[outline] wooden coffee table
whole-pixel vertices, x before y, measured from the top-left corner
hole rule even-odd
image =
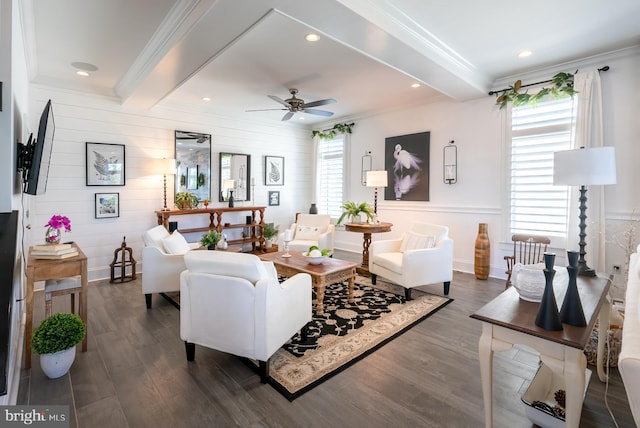
[[[348,280],[348,302],[354,302],[354,287],[357,264],[333,258],[327,258],[321,265],[312,265],[307,260],[299,251],[290,251],[291,257],[287,258],[283,257],[284,252],[277,252],[262,254],[258,254],[261,260],[273,262],[278,273],[283,276],[290,277],[298,273],[306,273],[310,274],[312,280],[312,284],[316,291],[317,301],[316,314],[320,315],[324,313],[324,307],[323,302],[326,286],[344,280]]]

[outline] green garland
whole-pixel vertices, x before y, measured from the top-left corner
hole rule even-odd
[[[318,137],[325,140],[330,140],[334,138],[337,133],[346,133],[351,134],[354,123],[347,124],[343,123],[341,124],[339,123],[334,125],[331,129],[325,131],[313,130],[312,133],[312,137]]]
[[[573,87],[574,75],[579,71],[577,70],[574,74],[562,72],[555,74],[551,80],[552,86],[548,88],[544,87],[535,94],[528,94],[527,90],[521,93],[519,91],[522,85],[521,80],[518,80],[506,90],[496,100],[496,102],[502,110],[510,101],[515,106],[530,105],[534,105],[544,97],[550,94],[556,98],[564,96],[573,96],[578,93]]]

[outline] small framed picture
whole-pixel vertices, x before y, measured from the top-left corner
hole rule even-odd
[[[94,143],[86,142],[86,186],[125,186],[125,146],[118,144]]]
[[[265,185],[284,185],[284,157],[274,156],[265,156]]]
[[[119,217],[119,193],[95,193],[95,218],[108,218]]]
[[[278,191],[269,191],[268,194],[269,206],[279,206],[280,204],[280,192]]]

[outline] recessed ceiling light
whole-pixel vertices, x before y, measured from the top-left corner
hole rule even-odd
[[[92,64],[84,62],[72,62],[71,65],[75,68],[85,71],[90,72],[97,71],[98,67]]]
[[[419,83],[414,83],[410,86],[413,88],[417,88],[421,86]]]
[[[87,71],[79,70],[77,71],[76,72],[76,73],[78,76],[87,77],[89,76],[89,73]]]
[[[305,36],[305,40],[309,42],[315,42],[319,40],[320,38],[318,34],[312,33],[310,33]]]
[[[211,98],[209,97],[204,97],[203,96],[202,101],[208,102],[211,101]]]
[[[524,58],[528,57],[532,55],[532,51],[528,50],[522,50],[518,55],[519,58]]]

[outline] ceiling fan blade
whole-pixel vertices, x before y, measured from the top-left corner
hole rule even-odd
[[[282,121],[286,121],[290,119],[294,114],[295,113],[290,111],[286,113],[281,120]]]
[[[288,109],[278,108],[275,108],[271,109],[257,109],[245,110],[245,112],[251,112],[268,111],[279,111],[290,110]]]
[[[302,111],[309,114],[310,114],[322,116],[327,116],[325,117],[331,116],[335,113],[327,111],[322,110],[310,109],[306,109],[306,108]]]
[[[315,107],[329,104],[336,103],[336,100],[334,99],[325,99],[321,100],[318,100],[313,102],[307,103],[305,103],[305,108],[308,107]]]
[[[276,96],[272,95],[268,95],[269,98],[279,103],[288,108],[290,108],[290,104],[288,103],[284,100]]]

